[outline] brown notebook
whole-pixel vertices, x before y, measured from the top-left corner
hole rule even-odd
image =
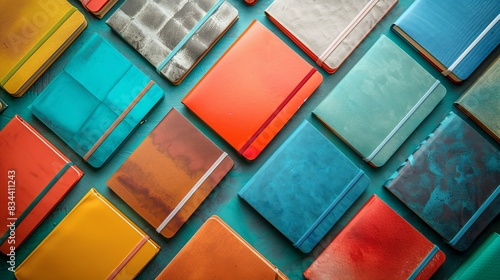
[[[172,109],[160,122],[108,181],[107,185],[129,205],[164,236],[168,238],[172,237],[234,165],[226,153],[221,150],[175,109]]]
[[[217,216],[213,216],[208,219],[191,239],[179,252],[158,276],[156,279],[257,279],[263,280],[288,279],[280,270],[257,251]]]

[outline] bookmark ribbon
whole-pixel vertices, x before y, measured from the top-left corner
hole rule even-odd
[[[409,280],[414,280],[430,262],[433,258],[439,251],[439,247],[435,246],[433,248],[422,261],[413,272],[408,279]]]
[[[146,235],[141,238],[141,239],[127,255],[120,263],[110,274],[106,279],[107,280],[111,280],[115,278],[121,271],[126,265],[135,255],[143,246],[146,242],[150,240],[150,236]]]

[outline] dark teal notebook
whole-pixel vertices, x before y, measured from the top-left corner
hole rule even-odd
[[[295,247],[306,253],[311,251],[316,245],[364,191],[369,186],[370,179],[323,135],[307,121],[303,122],[255,174],[239,193],[240,197],[244,199],[293,243]]]
[[[163,91],[148,77],[95,33],[91,38],[75,55],[60,74],[51,82],[30,106],[31,112],[61,138],[77,153],[92,166],[97,168],[103,165],[146,116],[150,111],[164,96]]]

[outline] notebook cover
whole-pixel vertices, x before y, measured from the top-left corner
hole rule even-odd
[[[271,263],[217,216],[212,216],[205,222],[188,242],[157,277],[156,280],[165,279],[276,279],[280,279],[284,280],[289,279],[275,265]]]
[[[455,105],[459,108],[478,124],[498,142],[500,142],[500,60],[498,58],[490,67],[472,86],[466,93],[455,102]]]
[[[500,274],[500,266],[498,265],[500,262],[500,235],[497,233],[493,233],[480,245],[474,252],[459,268],[450,278],[450,280],[468,279],[483,280],[496,279]]]
[[[397,4],[398,0],[363,0],[359,1],[345,0],[324,0],[310,1],[306,3],[302,0],[275,0],[265,11],[267,17],[275,24],[326,71],[332,75],[338,68],[364,39],[385,15]]]
[[[445,261],[445,254],[377,196],[373,195],[324,250],[304,272],[305,279],[308,279],[429,279]]]
[[[64,0],[48,0],[44,1],[32,0],[22,1],[1,1],[0,6],[2,13],[0,20],[0,61],[0,86],[10,94],[17,97],[22,96],[25,92],[36,80],[85,28],[87,24],[83,15],[74,7]]]
[[[226,153],[221,150],[175,109],[171,109],[164,118],[112,176],[108,181],[107,185],[165,237],[172,237],[234,165],[233,162]]]
[[[466,79],[498,45],[500,41],[498,34],[500,30],[500,1],[496,0],[443,0],[439,1],[429,0],[416,0],[398,19],[393,26],[393,30],[405,39],[439,70],[453,81],[459,83]],[[450,69],[450,74],[446,70]],[[477,44],[473,43],[477,40]]]
[[[75,55],[60,74],[52,81],[29,107],[32,113],[68,144],[77,153],[92,166],[97,168],[102,166],[140,123],[154,106],[163,98],[163,90],[117,51],[95,33],[91,38]]]
[[[457,250],[464,251],[500,211],[500,150],[485,139],[453,112],[442,122],[389,179],[385,184],[388,189],[437,232],[452,246]]]
[[[184,0],[128,0],[107,20],[107,24],[156,68],[158,72],[174,84],[179,84],[185,77],[238,18],[238,12],[229,2],[222,0]]]
[[[297,54],[274,34],[255,19],[235,42],[183,99],[184,104],[223,138],[244,157],[249,160],[254,160],[279,131],[320,84],[323,78],[320,73]]]
[[[369,178],[324,136],[309,123],[305,120],[268,160],[264,164],[238,194],[292,242],[295,247],[306,253],[310,252],[323,237],[365,190],[370,183]]]
[[[2,175],[0,181],[5,191],[0,197],[0,205],[4,206],[0,214],[0,219],[10,226],[1,228],[0,235],[0,250],[5,254],[12,253],[13,249],[17,249],[30,234],[45,218],[79,180],[83,176],[83,172],[66,157],[23,119],[16,114],[0,132],[0,171]],[[12,231],[15,235],[11,236]]]
[[[80,0],[84,8],[100,19],[116,4],[117,0]]]
[[[92,188],[82,199],[52,231],[15,270],[16,279],[113,279],[113,274],[118,279],[133,279],[159,251],[160,247],[104,197]]]
[[[374,167],[379,167],[384,164],[445,96],[446,90],[444,86],[388,38],[382,35],[359,61],[344,77],[318,106],[313,113],[322,121],[347,144]]]

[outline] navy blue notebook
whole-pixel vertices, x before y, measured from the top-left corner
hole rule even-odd
[[[292,242],[295,247],[306,253],[311,251],[316,245],[364,191],[368,186],[370,182],[369,178],[323,135],[307,121],[303,122],[293,133],[264,164],[238,194]]]

